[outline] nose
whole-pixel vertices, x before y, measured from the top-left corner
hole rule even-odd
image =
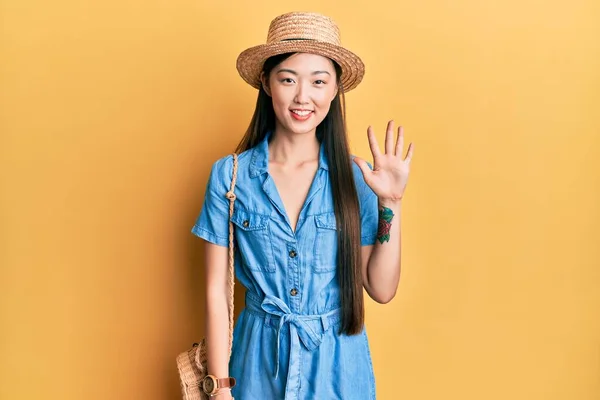
[[[307,88],[305,83],[301,83],[296,86],[297,87],[296,94],[294,98],[294,102],[298,104],[308,104],[309,92],[308,88]]]

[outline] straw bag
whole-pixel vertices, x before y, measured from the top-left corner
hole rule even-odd
[[[194,343],[192,347],[185,352],[178,355],[177,360],[177,365],[180,377],[180,383],[184,400],[208,400],[208,397],[202,389],[202,381],[207,374],[207,359],[206,340],[204,337],[200,343]],[[237,154],[233,153],[233,174],[230,189],[225,195],[230,201],[229,210],[229,272],[228,276],[229,280],[228,307],[229,313],[229,350],[228,354],[231,355],[233,332],[233,311],[234,305],[233,301],[234,289],[234,265],[233,224],[231,220],[233,213],[235,198],[234,190],[237,177]]]

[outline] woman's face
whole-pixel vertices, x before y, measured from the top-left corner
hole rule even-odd
[[[332,60],[319,55],[304,53],[298,53],[289,57],[274,68],[270,73],[267,81],[262,82],[266,87],[267,93],[271,96],[276,117],[276,131],[291,134],[302,134],[315,133],[317,127],[327,115],[332,101],[336,95],[338,90],[336,73]]]

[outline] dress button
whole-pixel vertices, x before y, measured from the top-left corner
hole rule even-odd
[[[297,255],[296,251],[294,250],[290,250],[289,255],[291,258],[295,258]]]
[[[296,288],[292,288],[294,289],[291,289],[290,293],[292,296],[296,296],[298,294],[298,290]]]
[[[244,227],[248,227],[249,226],[249,222],[248,220],[244,220],[242,224],[243,224]]]

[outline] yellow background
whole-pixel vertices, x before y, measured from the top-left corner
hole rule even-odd
[[[361,86],[347,96],[352,152],[369,158],[365,129],[373,123],[381,141],[386,121],[391,118],[404,125],[407,141],[414,141],[416,150],[403,213],[403,273],[397,298],[386,306],[368,302],[368,323],[379,399],[536,400],[596,400],[600,398],[600,2],[593,0],[554,1],[379,1],[360,2],[306,1],[299,4],[277,1],[244,2],[97,0],[4,0],[1,5],[0,268],[0,399],[179,399],[175,357],[201,336],[201,244],[189,231],[200,209],[211,162],[233,150],[249,121],[257,93],[238,77],[234,61],[241,50],[264,41],[268,24],[275,15],[297,9],[331,14],[341,27],[343,43],[363,57],[368,70]]]

